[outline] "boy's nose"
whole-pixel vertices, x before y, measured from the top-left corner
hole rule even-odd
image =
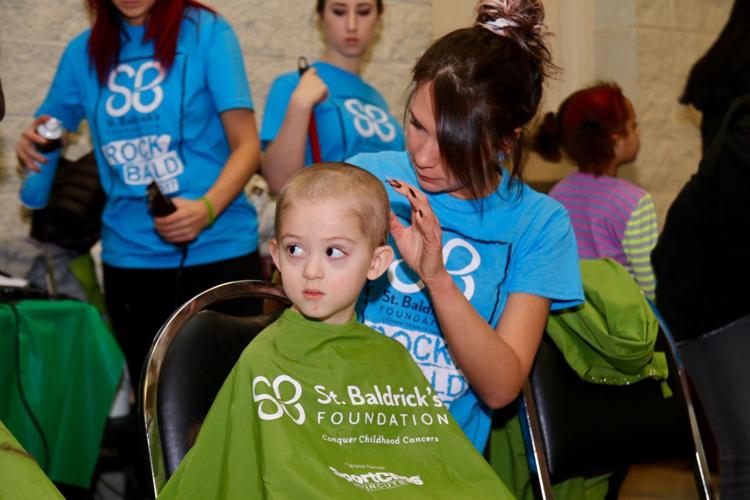
[[[307,259],[303,268],[303,277],[307,279],[320,279],[323,275],[323,267],[319,259],[312,257]]]

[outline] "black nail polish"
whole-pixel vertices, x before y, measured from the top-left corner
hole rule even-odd
[[[390,185],[395,188],[401,188],[402,186],[402,185],[399,181],[392,179],[388,179],[387,182]]]
[[[418,208],[417,212],[419,216],[419,217],[423,217],[423,214],[420,208],[419,210]]]
[[[412,190],[414,189],[409,188],[409,192],[412,197],[416,197],[416,193]]]

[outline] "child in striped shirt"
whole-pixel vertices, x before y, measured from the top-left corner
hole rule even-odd
[[[533,147],[547,160],[560,161],[563,152],[577,164],[578,171],[566,177],[553,188],[549,195],[566,207],[570,215],[577,239],[579,258],[586,259],[609,257],[624,265],[630,272],[646,295],[654,299],[655,280],[649,256],[657,242],[658,232],[655,208],[649,193],[625,180],[617,178],[618,167],[635,160],[640,146],[639,132],[632,103],[615,83],[604,83],[575,92],[560,105],[557,114],[547,113],[536,135]]]

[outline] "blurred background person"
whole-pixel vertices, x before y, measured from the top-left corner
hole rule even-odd
[[[382,0],[317,0],[315,8],[319,24],[325,40],[326,48],[322,58],[301,75],[296,71],[279,76],[272,84],[266,104],[260,136],[263,152],[262,172],[273,192],[278,192],[286,181],[297,171],[313,162],[312,144],[309,138],[309,125],[312,116],[315,120],[321,157],[318,161],[342,161],[358,153],[404,149],[403,133],[398,121],[390,114],[386,101],[378,91],[361,78],[360,73],[368,50],[376,37],[384,7]]]
[[[626,267],[649,298],[654,299],[655,283],[650,257],[658,236],[657,216],[652,198],[648,192],[626,180],[617,178],[619,168],[634,161],[640,148],[640,133],[632,103],[615,83],[604,83],[577,91],[563,101],[556,113],[547,113],[535,136],[534,148],[545,160],[557,162],[561,160],[563,151],[579,169],[560,181],[550,192],[550,196],[565,206],[569,213],[576,235],[579,257],[583,259],[611,258]]]
[[[701,129],[704,154],[697,171],[682,189],[669,209],[664,228],[652,257],[657,280],[656,301],[681,349],[687,370],[694,383],[719,446],[722,500],[750,498],[750,399],[747,388],[750,384],[750,375],[746,366],[750,351],[750,328],[747,320],[725,330],[721,328],[750,314],[750,246],[750,197],[746,194],[750,183],[750,1],[736,0],[729,19],[719,37],[692,69],[680,102],[692,105],[702,112]]]
[[[209,287],[230,280],[258,277],[256,214],[242,190],[259,163],[259,145],[251,96],[237,38],[228,23],[210,8],[192,0],[88,0],[94,14],[92,27],[71,40],[63,54],[51,87],[32,124],[23,131],[15,150],[24,167],[32,171],[45,168],[44,158],[35,148],[47,141],[36,132],[37,126],[51,116],[60,119],[66,130],[76,130],[85,117],[91,130],[100,179],[107,198],[103,214],[102,247],[106,299],[114,332],[123,349],[132,378],[137,381],[154,335],[178,304]],[[154,180],[175,206],[174,212],[165,216],[150,211],[145,188]]]

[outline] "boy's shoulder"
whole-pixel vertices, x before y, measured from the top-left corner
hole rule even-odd
[[[337,345],[345,350],[347,345],[353,342],[357,344],[357,349],[374,350],[382,354],[410,356],[405,347],[399,342],[358,321],[352,321],[343,329],[338,325],[333,325],[327,333],[328,328],[324,323],[316,326],[315,331],[301,328],[297,325],[286,320],[282,315],[258,334],[244,350],[240,357],[241,361],[252,364],[263,363],[276,356],[283,356],[292,359],[298,357],[303,358],[310,354],[322,350],[328,350]]]

